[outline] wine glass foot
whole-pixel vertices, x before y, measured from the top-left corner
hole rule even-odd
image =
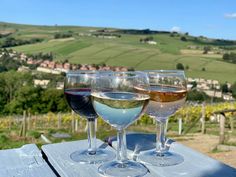
[[[83,164],[97,164],[102,163],[104,162],[113,160],[116,156],[114,152],[108,150],[102,149],[97,149],[96,152],[97,153],[93,155],[89,154],[87,150],[77,151],[73,152],[70,156],[71,159],[76,162]]]
[[[138,161],[142,162],[143,163],[148,165],[161,166],[171,166],[179,164],[183,162],[184,160],[184,158],[180,155],[176,153],[172,152],[166,152],[161,155],[157,152],[155,150],[151,150],[140,154],[138,157]]]
[[[98,168],[98,172],[103,175],[105,176],[112,177],[141,177],[147,174],[148,170],[145,166],[140,163],[134,161],[128,160],[127,161],[121,162],[116,161],[108,162],[103,164]]]

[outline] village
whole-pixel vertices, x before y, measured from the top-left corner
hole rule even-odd
[[[47,73],[52,74],[59,74],[66,73],[70,70],[89,70],[122,71],[127,71],[130,69],[129,68],[122,66],[109,66],[105,64],[98,65],[92,64],[72,64],[67,61],[63,62],[57,61],[38,59],[33,59],[32,57],[28,57],[27,55],[23,53],[19,53],[15,51],[8,51],[8,53],[12,59],[22,61],[20,62],[25,63],[29,66],[26,66],[22,64],[18,69],[19,73],[20,72],[30,71],[30,65],[37,65],[36,70],[39,72]],[[187,78],[188,86],[188,90],[194,89],[205,92],[208,96],[212,97],[221,98],[228,101],[233,101],[234,99],[231,93],[223,93],[221,89],[221,85],[218,80],[213,80],[201,78],[189,78],[191,77]],[[36,86],[40,86],[43,88],[47,88],[48,83],[49,85],[50,80],[41,80],[35,79],[34,81],[34,85]],[[63,82],[58,82],[56,88],[59,89],[63,89],[64,85]],[[231,83],[227,83],[228,88],[231,88]],[[4,56],[4,52],[2,52],[1,54],[0,52],[0,57]]]

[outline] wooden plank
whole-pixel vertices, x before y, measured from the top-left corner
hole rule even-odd
[[[48,160],[56,171],[57,171],[60,176],[65,177],[101,177],[101,175],[99,175],[97,170],[100,165],[101,164],[80,164],[71,160],[70,155],[72,153],[78,150],[86,149],[88,145],[88,144],[87,140],[83,140],[79,141],[67,142],[52,144],[42,146],[42,149],[46,156],[47,156]],[[115,152],[115,150],[109,146],[108,146],[103,142],[101,140],[97,140],[97,146],[105,148]],[[157,175],[153,175],[149,174],[144,177],[160,177]]]
[[[171,142],[170,151],[180,154],[184,157],[184,162],[178,165],[166,167],[159,167],[148,165],[146,165],[149,169],[152,174],[160,175],[158,176],[163,177],[218,177],[236,177],[236,169],[220,162],[211,158],[192,149],[173,141],[168,141]],[[135,133],[131,134],[128,134],[126,138],[127,140],[127,147],[129,150],[129,157],[136,156],[141,153],[149,149],[153,149],[155,146],[155,139],[156,139],[154,134],[140,134]],[[114,141],[111,145],[116,144]]]
[[[38,149],[36,145],[32,144],[28,144],[16,149],[2,150],[0,152],[0,177],[52,177],[56,177],[56,176],[42,157],[41,151]]]

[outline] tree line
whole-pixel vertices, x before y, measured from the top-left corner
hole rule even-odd
[[[33,114],[41,114],[49,112],[67,112],[69,109],[67,104],[64,98],[63,90],[59,90],[55,89],[55,85],[49,85],[49,88],[43,89],[40,87],[34,87],[33,82],[34,76],[30,73],[21,73],[13,71],[8,72],[0,73],[0,115],[13,114],[22,114],[25,109]],[[50,76],[54,78],[56,76]],[[62,76],[57,76],[60,77]]]
[[[4,48],[17,46],[21,45],[32,44],[36,43],[41,42],[44,40],[39,38],[34,38],[27,40],[23,39],[25,40],[21,39],[17,39],[13,37],[8,37],[0,43],[0,48]]]
[[[228,62],[235,63],[236,65],[236,53],[232,52],[228,53],[225,53],[223,56],[223,60],[224,60]]]

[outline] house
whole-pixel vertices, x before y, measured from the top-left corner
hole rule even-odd
[[[29,67],[24,66],[20,66],[17,71],[20,72],[26,72],[30,71]]]
[[[60,90],[64,89],[64,82],[57,82],[56,87],[56,89]]]
[[[158,43],[155,41],[147,41],[148,44],[152,45],[156,45]]]
[[[63,65],[64,69],[69,70],[71,69],[71,64],[69,63],[64,63],[64,67]]]
[[[54,69],[56,65],[56,63],[52,61],[48,63],[48,68]]]
[[[37,86],[39,86],[43,88],[47,88],[47,86],[50,81],[51,80],[42,80],[34,79],[34,84],[35,88]]]

